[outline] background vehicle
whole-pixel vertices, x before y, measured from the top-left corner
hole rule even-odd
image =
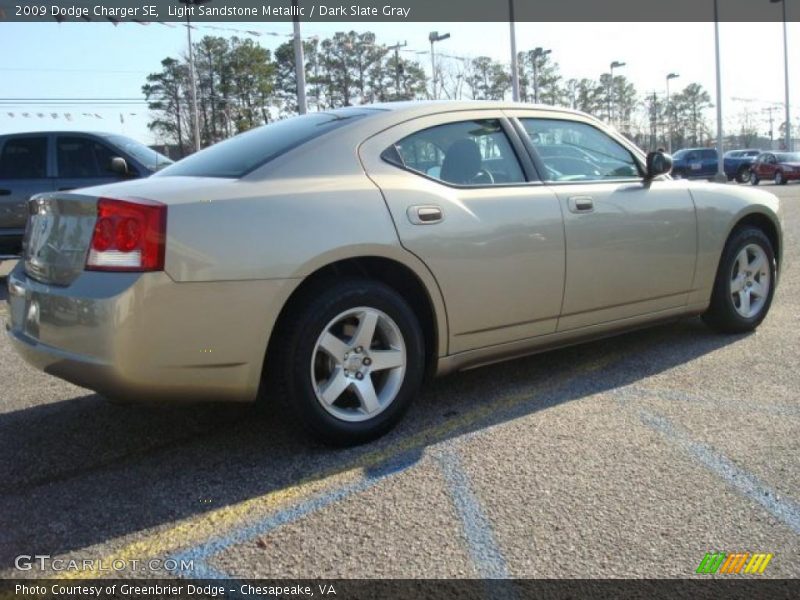
[[[753,185],[757,185],[761,180],[771,180],[780,185],[785,184],[789,181],[800,179],[800,152],[764,152],[758,156],[751,167],[750,181]]]
[[[24,259],[9,276],[10,334],[13,345],[32,365],[116,399],[254,401],[260,394],[289,406],[273,413],[293,415],[319,438],[338,444],[360,443],[387,432],[410,406],[426,374],[447,373],[671,319],[700,314],[720,331],[739,332],[755,329],[769,311],[782,249],[778,199],[766,192],[738,186],[695,185],[666,177],[672,162],[664,153],[644,154],[623,137],[590,116],[562,109],[489,102],[415,102],[331,110],[276,122],[205,149],[146,179],[33,197]],[[586,154],[539,153],[540,145],[578,147]]]
[[[15,254],[19,252],[27,217],[27,201],[33,194],[50,191],[60,191],[148,176],[173,162],[168,158],[129,138],[114,134],[75,132],[36,132],[0,136],[0,254]]]
[[[740,183],[745,183],[749,181],[750,177],[750,168],[754,161],[761,151],[756,149],[746,149],[742,150],[732,150],[725,153],[723,158],[724,164],[724,170],[729,180],[734,180]]]
[[[716,149],[710,148],[691,148],[677,151],[673,156],[673,176],[677,178],[696,179],[714,179],[718,169],[718,154]],[[728,180],[734,180],[743,183],[749,180],[750,166],[760,151],[752,149],[728,151],[723,158],[723,167]]]
[[[710,148],[691,148],[679,150],[673,154],[673,167],[672,174],[674,178],[691,179],[713,179],[717,172],[718,166],[718,155],[716,149]]]

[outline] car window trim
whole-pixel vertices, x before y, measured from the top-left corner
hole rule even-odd
[[[583,121],[571,121],[562,117],[540,117],[536,116],[526,117],[519,117],[515,116],[510,118],[518,130],[519,136],[537,170],[542,173],[546,173],[545,165],[528,135],[521,122],[522,118],[529,119],[552,120],[574,122],[582,123],[595,128],[602,133],[608,134],[591,124]],[[644,170],[644,166],[637,155],[613,136],[609,136],[613,140],[621,145],[630,154],[634,161],[640,174],[640,177],[610,178],[590,180],[570,181],[542,181],[547,185],[590,185],[604,183],[627,183],[638,182],[642,183],[646,180],[643,174]]]
[[[479,119],[471,118],[466,118],[430,126],[418,130],[404,137],[408,137],[426,129],[431,129],[435,127],[468,121],[489,120],[497,120],[507,138],[526,181],[494,184],[483,184],[469,185],[457,184],[445,181],[408,167],[405,162],[399,163],[388,160],[384,155],[388,148],[384,149],[379,157],[383,162],[412,174],[453,189],[465,190],[510,188],[536,185],[540,186],[544,184],[539,178],[534,166],[525,162],[526,153],[520,155],[520,151],[524,150],[524,147],[520,147],[520,141],[509,120],[506,116],[491,113],[485,117]],[[395,146],[399,140],[395,140],[390,146]]]

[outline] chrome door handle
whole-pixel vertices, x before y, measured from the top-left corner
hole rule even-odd
[[[407,216],[412,224],[423,225],[435,224],[443,221],[444,217],[442,209],[440,207],[431,205],[425,206],[410,206],[407,212]]]
[[[568,199],[568,207],[571,212],[578,213],[593,212],[594,208],[593,199],[589,196],[574,196],[569,198]]]

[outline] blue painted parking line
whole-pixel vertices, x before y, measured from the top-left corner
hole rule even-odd
[[[687,432],[664,417],[641,409],[640,416],[643,423],[658,432],[669,441],[677,446],[712,472],[741,494],[761,505],[772,515],[787,526],[796,534],[800,535],[800,504],[791,499],[780,497],[776,491],[753,475],[738,466],[729,459],[709,446],[695,440]]]
[[[259,521],[244,527],[232,530],[224,535],[210,539],[204,543],[172,556],[180,565],[182,561],[194,561],[195,565],[205,565],[205,560],[221,552],[234,545],[248,541],[260,535],[266,534],[284,525],[291,523],[331,505],[343,499],[371,488],[387,478],[409,468],[417,462],[419,455],[417,451],[409,451],[394,458],[380,467],[376,468],[365,474],[363,478],[352,483],[317,494],[297,504],[278,511]],[[177,573],[185,577],[199,577],[196,566],[195,571]],[[206,565],[209,574],[213,573],[212,569]]]
[[[436,457],[448,486],[449,492],[459,517],[470,555],[479,577],[485,579],[509,579],[510,575],[506,561],[496,541],[490,520],[485,514],[472,486],[467,473],[462,466],[457,447],[451,444],[443,447]]]

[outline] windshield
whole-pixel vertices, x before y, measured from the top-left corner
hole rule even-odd
[[[790,152],[792,153],[785,152],[780,153],[776,153],[776,156],[779,162],[800,162],[800,152]]]
[[[172,165],[174,161],[143,144],[127,137],[119,135],[112,135],[106,138],[118,148],[134,158],[150,170],[157,171],[167,166]]]
[[[161,172],[159,176],[189,176],[231,178],[239,178],[279,156],[298,146],[366,115],[366,111],[349,110],[332,113],[315,113],[282,120],[251,130],[209,147],[178,162]]]

